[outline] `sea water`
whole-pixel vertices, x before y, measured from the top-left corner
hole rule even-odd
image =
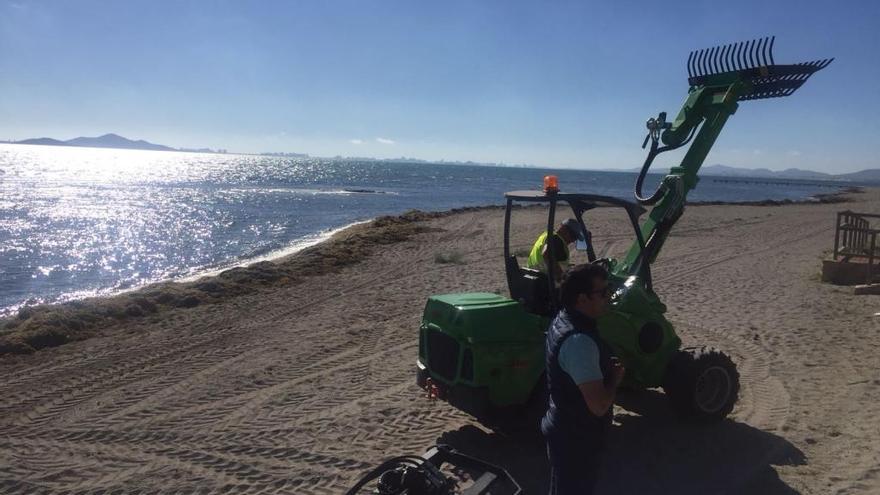
[[[297,250],[325,238],[331,230],[382,215],[400,214],[408,210],[440,211],[458,207],[503,204],[504,191],[540,189],[544,174],[558,175],[562,190],[607,195],[631,200],[636,173],[417,163],[145,151],[0,144],[0,317],[24,305],[65,301],[94,295],[109,294],[163,280],[179,279]],[[696,201],[796,200],[835,191],[839,184],[817,181],[736,180],[704,178],[688,199]],[[661,176],[649,177],[643,193],[650,195]]]

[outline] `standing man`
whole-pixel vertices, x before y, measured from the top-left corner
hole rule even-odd
[[[551,470],[550,495],[578,495],[591,494],[597,479],[600,457],[613,416],[612,409],[617,389],[624,376],[624,369],[612,354],[607,344],[600,339],[595,320],[606,311],[610,293],[607,271],[601,265],[583,264],[575,267],[567,273],[561,287],[562,308],[551,324],[546,337],[546,365],[549,394],[549,408],[542,420],[541,429],[547,441]]]
[[[564,272],[563,263],[567,262],[570,256],[568,246],[576,241],[585,239],[583,231],[577,220],[570,218],[560,224],[554,234],[548,238],[547,231],[543,232],[534,243],[528,259],[527,268],[536,269],[547,274],[550,263],[548,252],[552,252],[554,280],[558,283],[562,278]]]

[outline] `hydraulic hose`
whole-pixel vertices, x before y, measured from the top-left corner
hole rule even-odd
[[[677,145],[673,145],[658,147],[658,139],[651,139],[651,147],[636,182],[634,193],[636,200],[643,205],[653,205],[665,194],[666,188],[662,182],[651,196],[646,198],[642,196],[642,188],[644,180],[656,156],[664,152],[673,150],[688,144],[694,136],[699,126],[694,126],[685,140]]]

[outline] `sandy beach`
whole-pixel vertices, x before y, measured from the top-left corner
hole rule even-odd
[[[184,285],[161,285],[108,300],[22,314],[0,334],[0,493],[344,493],[361,475],[390,456],[422,453],[439,441],[508,469],[530,494],[545,493],[549,474],[543,444],[533,436],[495,433],[445,403],[428,400],[415,384],[418,322],[429,294],[486,291],[507,294],[502,255],[503,208],[474,208],[443,214],[412,214],[352,227],[325,243],[290,257]],[[880,494],[880,315],[880,295],[854,296],[852,288],[820,283],[821,260],[832,252],[836,211],[880,212],[880,189],[865,189],[842,204],[706,205],[687,207],[653,269],[655,287],[685,343],[715,345],[735,358],[742,380],[741,398],[729,421],[699,427],[677,421],[660,390],[625,394],[619,400],[599,494],[685,493],[824,494]],[[602,217],[592,226],[597,247],[615,255],[625,248],[626,226]],[[514,245],[526,249],[546,222],[541,211],[522,210]]]

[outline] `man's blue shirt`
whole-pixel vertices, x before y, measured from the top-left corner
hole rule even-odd
[[[573,379],[575,384],[579,385],[584,383],[603,379],[599,361],[599,351],[594,341],[589,336],[582,334],[575,334],[564,340],[559,352],[558,361],[561,368]]]

